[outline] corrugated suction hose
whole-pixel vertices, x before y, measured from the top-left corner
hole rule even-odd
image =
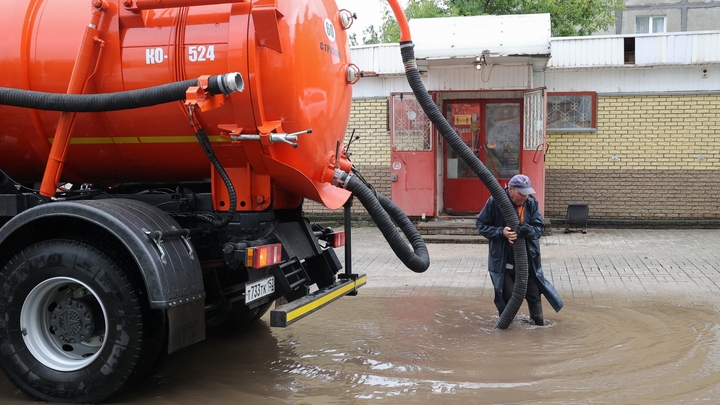
[[[358,177],[338,169],[333,178],[333,183],[352,192],[366,209],[398,258],[412,271],[419,273],[426,271],[430,263],[428,250],[421,236],[414,225],[400,208],[388,198],[372,189]],[[400,235],[396,228],[395,222],[410,242],[410,247]]]
[[[421,80],[414,54],[413,43],[409,41],[400,42],[402,56],[408,82],[425,113],[449,145],[470,168],[488,189],[500,208],[508,226],[513,229],[517,229],[519,222],[517,215],[511,202],[505,192],[496,179],[485,166],[456,133],[444,117],[432,100]],[[525,239],[519,237],[514,243],[514,252],[516,271],[515,282],[511,298],[494,328],[506,329],[514,318],[523,302],[526,293],[528,278],[528,262]]]

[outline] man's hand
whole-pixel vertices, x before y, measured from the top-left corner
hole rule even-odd
[[[509,227],[505,227],[503,230],[503,235],[507,238],[511,245],[512,245],[519,235],[515,232]]]
[[[517,235],[519,237],[527,239],[528,238],[533,236],[533,227],[526,223],[523,223],[518,226]]]

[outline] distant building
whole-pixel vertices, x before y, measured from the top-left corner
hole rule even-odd
[[[642,34],[665,33],[695,31],[720,30],[720,1],[716,0],[625,0],[625,9],[618,13],[616,26],[607,31],[599,32],[595,35],[615,34],[619,35]]]

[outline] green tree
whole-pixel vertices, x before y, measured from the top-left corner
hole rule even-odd
[[[551,17],[551,25],[552,35],[557,37],[566,36],[584,36],[600,30],[606,30],[616,23],[616,13],[624,8],[624,0],[488,0],[484,2],[469,0],[446,0],[450,14],[459,16],[480,15],[525,14],[550,13]]]
[[[408,4],[404,11],[407,19],[420,18],[431,18],[448,16],[447,9],[442,4],[442,0],[409,0]],[[374,26],[370,26],[363,32],[370,38],[377,38],[378,42],[371,43],[389,43],[398,42],[400,37],[400,30],[394,15],[386,4],[385,6],[382,25],[379,28],[379,32],[375,32]],[[363,40],[365,44],[371,44],[365,41],[365,34]],[[367,31],[372,31],[372,35]]]
[[[368,27],[363,30],[363,43],[367,45],[373,44],[377,44],[381,43],[379,34],[376,31],[374,25],[369,25]]]
[[[583,36],[612,27],[616,21],[616,13],[624,8],[624,0],[410,0],[405,10],[407,19],[459,16],[524,14],[550,13],[551,19],[552,36]],[[399,41],[399,29],[394,16],[386,6],[384,12],[383,23],[375,35],[379,42],[387,43]]]

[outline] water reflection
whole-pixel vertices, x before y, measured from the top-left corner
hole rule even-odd
[[[292,342],[297,361],[293,386],[306,397],[333,398],[329,403],[346,403],[367,400],[387,404],[551,403],[555,404],[598,403],[654,404],[701,400],[720,401],[717,311],[712,306],[694,308],[655,303],[635,304],[573,302],[543,327],[533,326],[526,315],[522,315],[505,331],[492,330],[498,318],[489,303],[435,297],[364,299],[358,308],[346,301],[331,314],[319,314],[300,328],[275,331],[280,347]],[[334,326],[331,333],[322,327],[322,322],[332,317]],[[324,376],[319,382],[314,376]]]
[[[271,330],[264,321],[244,334],[215,337],[174,354],[159,371],[130,391],[111,399],[110,404],[370,404],[671,404],[720,401],[720,332],[717,309],[711,305],[683,306],[657,302],[570,301],[559,315],[546,310],[547,326],[534,326],[524,310],[507,330],[492,330],[498,318],[490,299],[428,296],[394,297],[371,297],[346,298],[288,328]],[[33,404],[4,378],[0,379],[0,404]]]

